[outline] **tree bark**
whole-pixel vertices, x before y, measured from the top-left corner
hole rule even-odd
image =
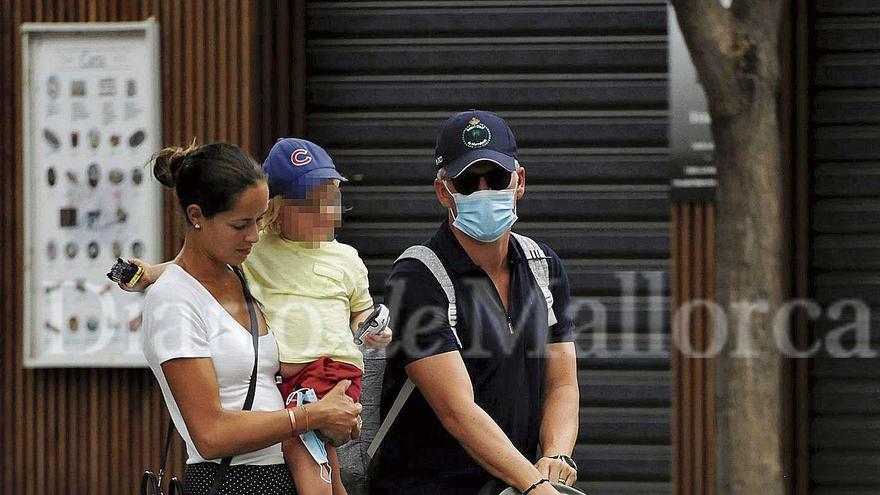
[[[734,495],[784,495],[781,416],[782,359],[776,347],[773,330],[773,316],[783,299],[783,258],[782,177],[777,106],[779,80],[778,37],[782,0],[734,0],[729,10],[722,7],[718,0],[672,0],[678,20],[706,94],[712,118],[716,165],[718,169],[716,251],[718,304],[728,313],[729,340],[718,360],[717,411],[719,493]],[[740,303],[766,303],[766,307],[747,311]]]

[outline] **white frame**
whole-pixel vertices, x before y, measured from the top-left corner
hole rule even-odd
[[[34,326],[39,319],[34,318],[38,310],[34,304],[34,294],[33,267],[35,251],[35,228],[31,220],[34,208],[33,188],[34,182],[31,152],[36,133],[31,130],[31,97],[30,93],[31,57],[30,49],[32,40],[46,34],[70,33],[97,34],[103,35],[122,32],[135,33],[140,32],[151,56],[148,62],[152,64],[151,75],[153,91],[152,98],[153,123],[149,129],[161,143],[161,123],[162,117],[160,47],[159,24],[151,17],[142,22],[72,23],[24,23],[19,27],[22,46],[22,116],[23,156],[24,264],[24,281],[23,360],[25,368],[141,368],[147,366],[146,360],[135,361],[118,359],[114,360],[97,354],[77,357],[66,355],[62,358],[33,357],[34,339],[38,331]],[[161,239],[163,234],[162,195],[159,187],[155,189],[156,210],[152,224],[140,226],[155,239]]]

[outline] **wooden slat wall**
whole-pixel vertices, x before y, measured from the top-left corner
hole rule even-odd
[[[780,38],[780,55],[782,80],[780,98],[780,125],[782,161],[786,181],[783,190],[783,218],[787,221],[785,245],[789,246],[784,277],[788,284],[786,292],[792,300],[810,297],[809,265],[810,261],[810,188],[809,167],[810,143],[810,46],[811,0],[794,0],[784,5]],[[783,371],[783,394],[781,398],[782,409],[784,472],[788,473],[787,493],[793,495],[809,493],[810,359],[787,359]],[[797,348],[804,349],[809,347],[809,321],[804,311],[793,315],[791,337]]]
[[[680,353],[681,345],[674,347],[672,352],[673,406],[672,442],[673,446],[673,494],[678,495],[714,495],[716,491],[715,371],[716,359],[688,357]],[[715,301],[715,205],[682,203],[672,205],[671,213],[672,266],[670,276],[672,280],[673,308],[678,308],[690,301],[702,300]],[[706,350],[712,341],[711,321],[705,310],[694,310],[687,326],[673,329],[683,339],[689,339],[690,347],[699,352]]]
[[[257,158],[262,160],[277,139],[283,137],[302,137],[305,133],[306,116],[305,79],[306,70],[305,51],[306,30],[305,25],[305,0],[294,0],[282,2],[259,2],[257,58],[265,64],[266,71],[256,71],[258,77],[257,110],[261,117],[256,126],[258,133],[256,140]]]
[[[2,411],[0,422],[0,451],[4,452],[0,473],[0,492],[15,494],[72,493],[135,494],[140,471],[147,466],[157,469],[162,435],[167,418],[162,399],[149,370],[77,369],[25,370],[22,366],[22,316],[23,238],[21,106],[21,50],[18,26],[23,22],[137,21],[156,16],[160,24],[162,49],[163,138],[167,144],[184,144],[197,137],[199,142],[232,141],[258,155],[257,137],[260,132],[254,95],[257,88],[257,7],[247,0],[96,0],[64,1],[5,0],[0,7],[0,61],[5,72],[0,81],[0,178],[2,185],[2,225],[0,229],[2,290],[0,340],[0,368],[2,372]],[[166,197],[166,255],[177,251],[181,233],[174,218],[177,204]],[[171,453],[172,472],[181,475],[185,454],[179,441]]]

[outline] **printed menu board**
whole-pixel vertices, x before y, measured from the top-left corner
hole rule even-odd
[[[117,258],[140,258],[155,264],[162,259],[162,193],[147,164],[152,152],[161,146],[158,28],[153,19],[140,23],[22,24],[24,121],[25,320],[24,325],[25,366],[32,367],[137,367],[146,365],[141,348],[142,295],[122,291],[105,276]]]

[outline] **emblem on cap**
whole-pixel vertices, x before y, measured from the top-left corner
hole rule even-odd
[[[481,122],[478,118],[474,117],[468,122],[469,125],[464,128],[462,135],[463,143],[470,148],[480,148],[486,146],[491,140],[491,132],[486,125]]]
[[[309,154],[308,149],[300,148],[293,151],[290,158],[293,165],[298,167],[307,165],[312,162],[312,158]]]

